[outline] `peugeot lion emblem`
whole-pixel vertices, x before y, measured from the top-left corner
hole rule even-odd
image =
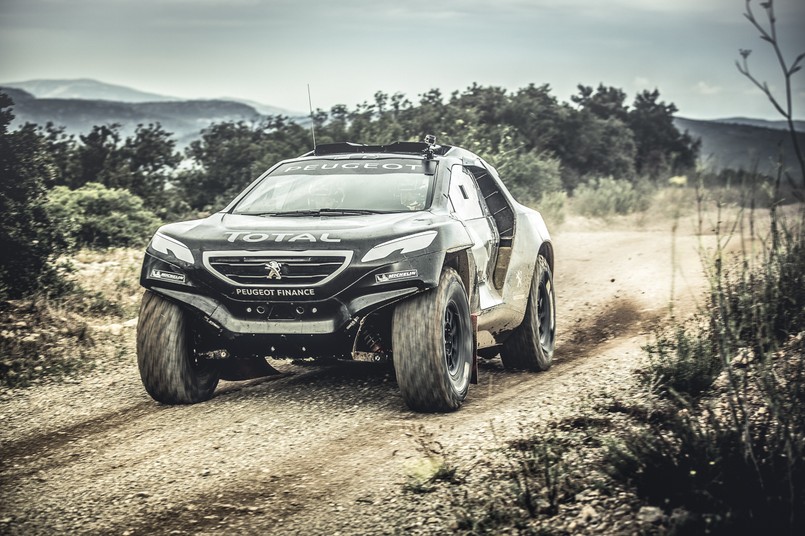
[[[282,279],[281,268],[281,264],[275,260],[271,260],[264,265],[267,270],[267,279],[275,279],[279,280]]]

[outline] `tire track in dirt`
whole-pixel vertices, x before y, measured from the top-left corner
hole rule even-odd
[[[522,405],[524,394],[542,393],[535,400],[542,402],[552,397],[556,389],[551,388],[556,378],[577,370],[596,368],[594,357],[606,346],[619,343],[610,336],[613,331],[622,338],[636,335],[646,328],[646,323],[655,321],[658,315],[641,316],[636,306],[628,300],[620,300],[602,316],[594,316],[576,327],[559,360],[551,370],[540,374],[514,373],[503,370],[498,358],[483,364],[481,384],[471,391],[471,397],[461,413],[437,416],[423,415],[400,415],[394,407],[380,413],[383,421],[366,430],[325,440],[323,444],[294,458],[292,467],[283,467],[281,475],[259,476],[229,483],[228,489],[216,494],[216,501],[210,504],[206,494],[191,497],[185,502],[153,516],[148,523],[135,528],[126,525],[135,534],[166,534],[192,527],[194,531],[211,532],[231,530],[236,524],[273,527],[287,519],[315,515],[320,505],[329,505],[352,490],[354,502],[360,502],[362,497],[354,497],[356,491],[365,489],[366,477],[357,471],[356,460],[361,460],[361,465],[372,467],[374,472],[400,476],[400,462],[388,454],[387,444],[389,436],[407,434],[412,437],[396,457],[416,455],[415,436],[420,433],[417,426],[438,420],[447,421],[444,426],[484,428],[500,407]],[[356,376],[369,377],[384,373],[382,367],[366,364],[355,371],[349,366],[323,367],[295,377],[281,388],[302,384],[315,389],[318,382],[348,381]],[[323,472],[322,453],[326,453],[326,465],[343,469],[336,473]],[[315,487],[303,485],[311,476],[316,474]],[[294,533],[294,526],[284,526],[280,533]],[[392,389],[387,394],[387,401],[398,398]],[[495,390],[483,388],[494,378]],[[349,467],[356,468],[353,472],[342,470]],[[371,504],[372,499],[365,499],[364,504]],[[334,378],[329,374],[338,371]]]
[[[10,464],[24,458],[38,458],[50,452],[58,450],[75,442],[93,435],[101,434],[108,430],[128,425],[137,420],[160,410],[151,403],[145,401],[96,416],[68,426],[61,427],[55,430],[20,439],[0,443],[0,456],[5,464]]]

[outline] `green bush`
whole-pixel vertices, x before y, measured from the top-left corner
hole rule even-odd
[[[649,354],[651,361],[649,370],[643,378],[662,395],[697,397],[709,387],[724,365],[708,331],[689,330],[687,326],[677,326],[672,335],[661,334],[655,343],[648,345],[644,348]]]
[[[547,194],[558,192],[562,190],[561,172],[561,162],[556,158],[545,154],[527,153],[503,155],[494,160],[498,170],[507,187],[518,201],[528,204],[533,204]]]
[[[557,192],[543,193],[535,207],[541,214],[549,226],[557,226],[564,222],[566,217],[565,210],[567,195],[564,191]]]
[[[574,194],[574,207],[578,213],[587,216],[606,218],[616,215],[623,215],[646,210],[651,202],[648,192],[628,181],[615,179],[611,177],[601,177],[590,181],[577,187]]]
[[[126,190],[114,188],[110,189],[98,183],[89,183],[73,191],[60,185],[48,193],[47,209],[52,218],[62,226],[72,248],[86,247],[101,248],[142,245],[147,241],[160,224],[160,220],[150,211],[144,208],[142,200]]]

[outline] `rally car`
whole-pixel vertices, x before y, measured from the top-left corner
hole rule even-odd
[[[514,201],[494,168],[477,155],[457,147],[437,145],[431,136],[424,142],[398,142],[383,146],[342,143],[319,145],[311,153],[273,165],[224,209],[204,219],[161,226],[148,244],[140,277],[145,289],[137,329],[138,364],[144,388],[157,401],[169,404],[194,403],[210,399],[220,379],[242,379],[244,362],[264,373],[272,370],[264,359],[327,356],[392,362],[401,394],[408,406],[415,411],[451,411],[460,407],[477,375],[477,359],[500,356],[506,368],[540,372],[551,365],[555,343],[554,252],[548,229],[540,214]]]

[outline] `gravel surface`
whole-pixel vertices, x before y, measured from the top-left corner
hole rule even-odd
[[[211,401],[193,406],[164,407],[151,400],[143,390],[137,373],[132,322],[123,323],[118,331],[129,351],[119,361],[67,382],[0,391],[0,533],[21,534],[83,533],[152,534],[213,534],[237,532],[289,534],[438,534],[457,530],[469,504],[447,486],[434,493],[411,493],[412,476],[435,457],[454,468],[466,486],[506,465],[499,449],[544,422],[579,415],[603,396],[625,390],[643,359],[641,349],[653,329],[667,318],[673,280],[676,315],[692,311],[705,284],[698,255],[701,237],[677,232],[675,262],[671,260],[671,227],[611,230],[577,228],[571,220],[555,237],[558,339],[554,368],[538,374],[504,372],[498,358],[482,363],[479,385],[472,385],[465,405],[456,413],[437,415],[412,413],[404,405],[389,367],[364,362],[277,363],[283,374],[265,379],[222,383]],[[615,525],[589,531],[583,527],[601,526],[604,510],[630,509],[626,496],[620,501],[580,503],[574,532],[608,533]]]

